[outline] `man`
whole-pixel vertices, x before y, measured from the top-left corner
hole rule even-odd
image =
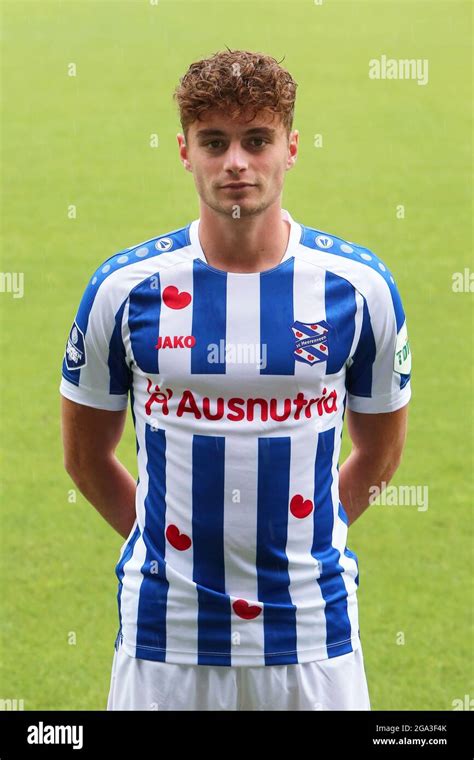
[[[410,365],[405,316],[392,274],[369,249],[296,222],[280,204],[285,175],[297,160],[298,132],[292,128],[296,84],[272,57],[244,51],[226,51],[192,65],[176,91],[183,133],[178,135],[179,155],[185,169],[193,173],[200,203],[200,218],[183,227],[117,253],[98,268],[87,286],[66,346],[61,386],[65,467],[82,492],[125,540],[116,569],[120,626],[116,640],[108,709],[293,710],[370,710],[359,630],[356,592],[359,581],[357,557],[346,546],[347,528],[367,508],[371,486],[387,483],[399,465],[406,434],[407,404],[410,397]],[[136,434],[139,478],[137,484],[114,455],[125,421],[129,394]],[[338,463],[345,410],[353,450],[339,472]]]

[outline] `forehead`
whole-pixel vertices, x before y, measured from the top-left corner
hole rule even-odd
[[[244,113],[233,119],[226,114],[216,110],[210,110],[201,115],[201,118],[192,123],[189,127],[189,133],[199,138],[215,134],[232,136],[234,135],[239,137],[247,134],[251,134],[257,131],[266,131],[276,136],[280,132],[285,130],[278,114],[266,111],[259,112],[252,118],[253,113]]]

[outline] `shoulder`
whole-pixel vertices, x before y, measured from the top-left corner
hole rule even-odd
[[[303,230],[300,245],[315,252],[327,254],[327,263],[346,271],[348,276],[369,277],[373,271],[383,280],[394,283],[394,278],[385,262],[372,250],[362,245],[337,236],[332,233],[324,232],[315,228],[302,225]]]
[[[385,302],[392,305],[399,321],[403,319],[400,297],[395,279],[387,264],[371,249],[361,244],[346,239],[331,233],[307,226],[302,225],[302,232],[299,249],[304,260],[321,267],[334,274],[347,280],[362,296],[368,303],[376,305]]]
[[[190,245],[189,225],[157,236],[120,250],[102,262],[93,274],[90,280],[90,284],[98,289],[106,283],[110,285],[120,283],[128,279],[135,280],[143,274],[144,278],[154,268],[158,269],[162,266],[168,266],[173,264],[173,257],[164,255],[174,253]]]
[[[168,267],[187,259],[179,254],[188,249],[189,243],[189,225],[157,236],[120,250],[101,262],[87,281],[82,301],[82,308],[88,312],[101,308],[117,310],[133,290],[148,278],[158,273],[160,269]]]
[[[89,278],[85,286],[78,313],[82,321],[86,324],[92,312],[111,319],[123,305],[133,290],[148,278],[159,272],[161,268],[171,266],[186,259],[186,255],[179,253],[189,250],[189,225],[157,236],[120,250],[101,262]]]

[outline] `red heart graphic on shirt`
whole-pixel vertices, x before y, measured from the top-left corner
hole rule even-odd
[[[314,356],[310,354],[309,353],[307,358],[310,360],[313,360],[314,358]]]
[[[296,331],[296,336],[298,337],[302,337],[302,333],[298,331]]]
[[[171,545],[176,549],[180,551],[187,550],[191,545],[191,541],[190,537],[183,533],[181,533],[176,525],[169,525],[166,531],[166,537]]]
[[[298,495],[293,496],[290,503],[290,510],[293,515],[298,518],[304,518],[310,514],[313,509],[313,503],[310,499],[304,500],[304,497],[300,494],[296,494]]]
[[[184,308],[191,302],[192,298],[190,292],[183,291],[180,293],[177,287],[172,285],[165,288],[162,295],[163,301],[169,308],[178,309]]]
[[[243,599],[239,599],[234,602],[232,606],[236,614],[241,618],[250,620],[256,618],[260,614],[262,610],[259,606],[253,605],[249,605],[249,603]]]

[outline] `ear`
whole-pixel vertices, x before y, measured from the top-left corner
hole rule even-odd
[[[290,134],[289,138],[288,147],[288,155],[286,169],[287,170],[291,169],[294,165],[297,159],[299,134],[298,130],[293,130]]]
[[[177,140],[179,148],[179,153],[180,159],[182,163],[186,170],[192,172],[192,168],[188,156],[188,150],[185,139],[184,135],[178,132],[177,136]]]

